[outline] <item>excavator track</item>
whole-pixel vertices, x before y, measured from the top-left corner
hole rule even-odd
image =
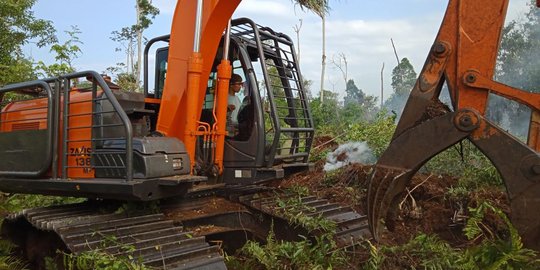
[[[294,199],[300,201],[307,210],[305,214],[310,217],[315,217],[320,216],[333,222],[336,224],[334,239],[339,248],[347,248],[352,247],[360,243],[364,240],[372,238],[369,230],[367,216],[358,213],[350,207],[344,206],[313,196],[303,196]],[[276,195],[262,194],[240,197],[240,201],[247,206],[262,212],[275,218],[288,219],[284,213],[284,208],[279,206],[276,202],[281,201],[286,202],[290,197],[289,195],[279,194]]]
[[[167,220],[162,213],[154,214],[143,211],[128,214],[111,212],[87,203],[29,209],[7,216],[3,226],[3,233],[12,236],[27,233],[25,246],[26,257],[30,259],[37,259],[40,251],[36,244],[46,242],[50,244],[54,242],[63,243],[65,250],[76,255],[86,251],[98,251],[117,256],[128,255],[144,265],[161,269],[226,269],[219,247],[209,245],[202,236],[194,237],[192,233],[174,224],[172,220]],[[32,241],[32,234],[28,234],[27,230],[29,226],[35,228],[40,236],[36,236],[36,241]],[[53,238],[57,236],[57,240],[44,241],[43,234]],[[34,268],[43,268],[39,262],[35,262]],[[21,239],[11,239],[17,244],[22,244]]]
[[[293,199],[307,209],[305,215],[314,217],[319,216],[335,222],[336,228],[334,238],[338,248],[351,249],[366,239],[371,238],[366,216],[358,213],[350,207],[344,206],[313,196],[292,195],[267,187],[255,186],[251,187],[217,189],[214,195],[207,194],[199,198],[192,197],[173,203],[166,203],[161,206],[161,213],[152,213],[148,210],[115,211],[118,205],[106,206],[102,203],[88,202],[76,204],[29,209],[7,216],[2,227],[2,234],[22,248],[24,254],[34,265],[37,270],[45,268],[40,263],[44,257],[55,256],[49,252],[59,249],[76,255],[89,251],[97,251],[116,256],[128,256],[145,265],[159,269],[226,269],[221,249],[229,252],[230,242],[238,242],[231,245],[237,249],[242,246],[248,235],[253,239],[264,240],[268,234],[269,230],[273,229],[277,238],[292,241],[302,240],[300,236],[315,237],[323,231],[310,231],[289,221],[283,207],[280,203]],[[209,242],[223,243],[219,245],[210,245]]]

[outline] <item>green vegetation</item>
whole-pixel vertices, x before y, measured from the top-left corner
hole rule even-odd
[[[120,249],[128,255],[114,256],[100,251],[99,248],[81,253],[76,255],[63,253],[63,263],[64,269],[72,270],[75,269],[100,269],[123,270],[140,270],[151,269],[142,265],[139,259],[134,256],[135,247],[130,245],[120,245]],[[3,212],[14,212],[29,208],[50,206],[54,205],[69,204],[84,202],[87,199],[79,198],[18,194],[1,194],[0,201],[0,205]],[[0,269],[8,269],[12,270],[21,269],[26,269],[26,263],[12,256],[13,249],[16,248],[9,242],[4,240],[0,240]],[[122,205],[117,209],[116,213],[127,212],[133,212],[150,209],[156,213],[158,206],[157,202],[151,202],[144,204],[128,202]],[[104,235],[101,247],[119,245],[116,237]],[[57,269],[56,263],[51,257],[47,262],[47,269]]]
[[[471,216],[467,222],[467,226],[464,228],[464,232],[469,240],[482,239],[481,243],[466,250],[463,257],[459,262],[463,263],[462,265],[470,269],[540,269],[540,260],[537,259],[537,252],[524,248],[520,237],[508,218],[501,210],[494,207],[487,202],[484,202],[476,208],[469,209]],[[488,230],[483,221],[488,212],[495,214],[506,225],[509,236],[503,237]]]
[[[392,269],[396,268],[419,269],[458,269],[463,270],[486,269],[539,269],[540,262],[535,251],[523,248],[521,240],[515,229],[502,211],[485,202],[478,207],[469,209],[471,216],[463,231],[469,240],[479,241],[481,243],[463,249],[452,247],[435,235],[419,234],[404,245],[398,246],[381,246],[377,247],[368,242],[370,253],[363,269]],[[505,223],[509,237],[502,237],[486,230],[487,227],[484,223],[485,216],[489,210]]]
[[[395,128],[395,117],[389,116],[383,111],[376,116],[375,120],[370,122],[366,121],[350,125],[348,129],[349,130],[345,137],[345,141],[365,141],[372,150],[376,157],[380,157],[389,144]]]
[[[5,212],[14,212],[29,208],[42,207],[65,204],[84,202],[86,199],[81,198],[66,197],[52,196],[47,196],[27,194],[8,194],[2,193],[0,196],[0,205],[1,209]]]
[[[11,255],[13,251],[14,247],[9,241],[4,240],[0,240],[0,269],[7,269],[14,270],[25,269],[26,265],[23,261],[16,257],[12,256]]]
[[[464,223],[461,231],[456,231],[464,240],[458,247],[434,233],[416,232],[405,244],[387,245],[365,241],[361,254],[362,260],[354,266],[367,269],[540,269],[540,261],[535,251],[524,248],[520,237],[504,212],[489,201],[475,202],[474,207],[468,207],[473,193],[483,191],[488,187],[502,188],[501,177],[488,159],[467,140],[442,152],[422,167],[421,172],[437,175],[447,175],[459,178],[456,184],[444,190],[444,201],[451,203],[458,202],[463,209]],[[35,18],[31,9],[37,0],[0,0],[0,86],[9,83],[33,79],[39,76],[55,76],[76,70],[72,63],[80,54],[79,30],[75,27],[68,31],[68,40],[59,42],[51,22]],[[415,82],[416,73],[408,59],[404,57],[392,72],[392,94],[381,109],[376,107],[377,98],[365,94],[353,80],[346,80],[346,100],[341,104],[337,93],[323,89],[320,97],[311,99],[310,105],[317,133],[337,138],[334,142],[365,141],[377,157],[381,156],[392,138],[396,121]],[[228,264],[234,269],[330,269],[351,267],[351,255],[336,247],[333,237],[336,224],[319,216],[308,216],[315,210],[304,205],[300,198],[312,192],[305,187],[296,187],[289,191],[292,196],[275,202],[290,223],[316,233],[315,237],[303,237],[301,241],[291,242],[279,240],[272,229],[264,243],[250,241],[240,250],[238,258],[228,257]],[[497,80],[529,91],[538,92],[540,83],[538,53],[540,31],[540,9],[535,8],[531,0],[531,8],[523,20],[510,22],[504,30],[496,76]],[[140,54],[144,31],[159,11],[148,0],[136,0],[138,18],[135,24],[113,32],[113,40],[119,43],[126,54],[126,61],[111,69],[117,73],[115,81],[125,89],[140,90]],[[146,269],[134,255],[116,257],[94,250],[77,255],[63,254],[66,269]],[[85,199],[15,194],[0,194],[0,207],[4,213],[35,207],[80,202]],[[22,46],[34,41],[38,47],[51,46],[50,52],[55,54],[56,63],[48,65],[23,56]],[[25,269],[25,264],[11,256],[14,246],[0,239],[0,269]],[[323,19],[329,10],[328,1],[293,1],[301,7],[312,11]],[[366,191],[351,183],[342,192],[352,198],[350,203],[359,204]],[[523,110],[505,102],[497,106],[502,112],[487,112],[494,119],[501,119],[506,112]],[[340,171],[327,173],[322,184],[329,188],[337,182]],[[324,148],[310,157],[315,162],[324,159],[329,150]],[[138,205],[127,203],[117,211],[138,211]],[[133,253],[135,247],[125,246],[124,250]],[[145,206],[157,209],[156,203]],[[6,94],[4,101],[12,98]],[[105,241],[117,241],[113,237]],[[281,108],[280,114],[288,113]]]
[[[296,191],[293,188],[294,195],[286,199],[287,200],[278,199],[276,203],[279,208],[290,223],[295,224],[302,227],[306,229],[310,232],[315,231],[319,231],[326,232],[330,233],[334,231],[336,226],[334,222],[331,221],[320,216],[307,216],[311,213],[315,213],[315,208],[309,207],[305,205],[302,201],[303,196],[307,195],[307,192],[303,194]],[[296,190],[301,189],[302,188],[297,187]]]
[[[329,240],[331,233],[327,233],[317,237],[314,241],[305,238],[304,240],[295,242],[280,241],[275,239],[275,235],[272,230],[268,236],[264,245],[257,242],[250,241],[242,248],[241,253],[246,261],[240,261],[235,258],[229,258],[228,265],[233,269],[327,269],[331,269],[343,267],[346,263],[346,258],[343,252],[335,249],[335,243]]]
[[[115,75],[115,82],[123,89],[131,91],[141,91],[141,78],[143,55],[143,43],[145,43],[143,33],[152,23],[152,21],[159,13],[159,9],[153,5],[151,0],[135,0],[135,6],[136,20],[135,24],[121,28],[120,30],[114,31],[111,34],[111,40],[117,42],[120,46],[115,50],[124,52],[126,56],[126,61],[122,63],[117,63],[116,67],[109,67],[107,70]]]
[[[12,194],[0,193],[0,210],[2,213],[15,212],[30,208],[39,207],[43,207],[62,204],[76,203],[84,201],[86,199],[68,197],[46,196],[38,195],[16,194]],[[22,269],[26,269],[26,263],[16,257],[12,256],[15,246],[6,240],[0,239],[0,269],[8,269],[13,270]],[[0,220],[0,224],[2,224],[3,216]]]
[[[52,24],[52,22],[36,18],[33,13],[32,8],[37,0],[5,0],[0,2],[0,87],[9,83],[24,81],[35,78],[33,65],[31,60],[26,57],[23,53],[22,47],[30,42],[35,41],[36,46],[43,47],[56,42],[55,30]]]
[[[78,36],[81,32],[77,26],[71,26],[71,30],[64,32],[68,35],[68,39],[62,44],[58,43],[51,45],[50,52],[55,54],[55,63],[47,65],[42,61],[38,61],[36,68],[36,72],[38,72],[41,77],[55,77],[74,72],[76,68],[73,66],[73,62],[82,52],[79,46],[82,44]]]

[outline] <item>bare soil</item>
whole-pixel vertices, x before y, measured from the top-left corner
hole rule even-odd
[[[448,190],[457,185],[458,179],[447,175],[416,174],[407,188],[413,191],[408,195],[404,196],[402,206],[395,221],[393,231],[384,231],[380,244],[393,246],[405,244],[420,233],[437,235],[454,247],[464,247],[474,244],[466,239],[463,232],[468,213],[468,207],[475,207],[480,203],[488,201],[493,205],[508,214],[510,210],[508,199],[504,190],[494,187],[458,196],[450,196]],[[325,161],[317,161],[314,171],[298,174],[280,183],[280,187],[304,186],[308,188],[310,193],[337,203],[353,207],[358,213],[366,215],[367,211],[367,192],[373,165],[352,164],[335,171],[325,173],[322,169]],[[505,227],[497,216],[488,214],[484,223],[494,232],[503,233]],[[324,148],[336,148],[338,144],[326,144]],[[328,141],[328,137],[315,142]]]

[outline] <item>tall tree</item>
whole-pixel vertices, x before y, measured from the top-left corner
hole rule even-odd
[[[392,74],[392,86],[395,93],[399,95],[407,95],[411,91],[415,84],[417,77],[417,75],[413,67],[410,62],[407,58],[403,58],[399,64],[393,69]]]
[[[346,91],[346,95],[344,99],[344,104],[342,116],[343,120],[348,123],[355,123],[359,121],[370,120],[374,118],[378,109],[376,106],[377,98],[371,95],[367,95],[360,89],[355,84],[354,80],[350,79],[347,83]]]
[[[325,102],[321,104],[320,98],[314,99],[310,104],[313,119],[316,130],[322,126],[327,126],[336,125],[340,122],[339,119],[340,118],[339,114],[340,108],[336,93],[329,91],[325,90],[325,93],[323,93],[326,97]]]
[[[140,87],[135,84],[135,56],[136,36],[133,27],[125,27],[117,31],[113,31],[110,39],[120,44],[121,47],[116,48],[116,51],[124,51],[126,58],[125,62],[117,63],[117,66],[108,68],[111,73],[116,74],[116,81],[122,89],[136,90]],[[130,78],[129,81],[133,83],[128,85],[126,84],[120,83],[120,77],[125,78]]]
[[[383,107],[385,107],[396,115],[398,121],[402,112],[407,100],[409,94],[413,87],[416,82],[417,75],[412,66],[407,58],[403,58],[399,64],[393,69],[392,74],[392,82],[391,84],[394,91],[390,96],[385,102]]]
[[[332,64],[341,72],[345,85],[347,85],[348,81],[348,63],[346,55],[342,52],[338,54],[336,58],[335,54],[332,59]]]
[[[345,93],[346,91],[345,101],[344,99],[345,106],[349,103],[356,103],[361,104],[363,103],[365,98],[365,94],[362,90],[357,87],[354,81],[354,80],[351,79],[347,81],[346,88]]]
[[[143,38],[143,31],[148,28],[151,24],[153,19],[159,14],[159,9],[152,5],[152,0],[137,0],[136,5],[137,23],[135,26],[135,30],[137,37],[137,68],[135,72],[136,76],[136,81],[137,85],[140,85],[140,80],[142,68],[142,56],[143,50],[142,46]]]
[[[300,58],[301,54],[300,45],[300,32],[303,24],[303,20],[301,19],[299,19],[299,24],[295,25],[293,28],[296,34],[297,43],[297,60],[299,66],[300,64]]]
[[[321,106],[324,102],[324,95],[325,93],[324,88],[324,84],[326,61],[326,33],[325,29],[326,21],[326,15],[329,10],[329,0],[294,0],[295,3],[301,7],[301,9],[306,9],[311,11],[322,19],[322,54],[321,71],[321,75],[320,92]]]
[[[538,55],[538,48],[540,48],[540,9],[536,7],[536,2],[532,0],[529,3],[529,10],[524,18],[518,21],[511,21],[504,29],[499,52],[497,70],[495,79],[509,85],[533,92],[540,92],[540,76],[537,75],[540,73],[540,58]]]
[[[30,79],[34,77],[32,62],[26,59],[22,51],[22,46],[30,42],[34,42],[38,47],[42,47],[52,43],[56,42],[55,30],[50,21],[39,19],[35,17],[31,9],[37,0],[2,0],[0,3],[0,86],[8,83],[26,80]]]
[[[152,24],[152,20],[159,14],[159,9],[152,5],[152,0],[136,0],[135,10],[136,8],[136,24],[123,28],[118,31],[113,31],[111,39],[122,44],[124,52],[126,53],[126,63],[123,65],[119,65],[125,67],[125,74],[118,74],[118,79],[126,80],[134,84],[130,87],[135,87],[137,91],[140,87],[140,80],[142,67],[143,37],[143,32]],[[118,50],[123,50],[119,48]]]

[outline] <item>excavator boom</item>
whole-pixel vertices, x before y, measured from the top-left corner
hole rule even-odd
[[[158,118],[157,131],[167,136],[177,137],[185,143],[190,159],[195,160],[196,134],[198,130],[197,121],[201,115],[202,99],[205,95],[206,87],[206,79],[210,74],[218,46],[224,31],[234,11],[242,0],[222,0],[200,1],[179,0],[174,15],[171,30],[169,53],[169,68],[168,73],[175,76],[169,76],[165,82],[162,99],[161,113]],[[217,119],[219,141],[217,153],[221,156],[215,157],[222,172],[223,139],[225,135],[225,117],[222,112],[221,119]],[[230,63],[225,61],[221,67],[220,82],[217,91],[220,95],[228,91],[228,83],[230,76]],[[226,108],[225,100],[218,98],[217,108]],[[184,41],[193,39],[193,43]],[[195,48],[196,43],[200,45]]]

